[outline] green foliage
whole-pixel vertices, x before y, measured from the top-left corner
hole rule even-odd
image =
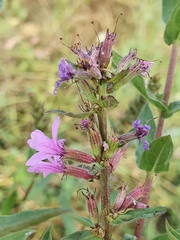
[[[51,218],[62,214],[70,211],[71,210],[66,210],[59,208],[51,208],[53,209],[47,208],[49,209],[40,209],[29,211],[22,211],[12,215],[8,215],[0,216],[0,237],[7,235],[13,232],[19,231],[24,229],[35,225],[43,222]]]
[[[77,114],[70,112],[66,112],[62,110],[50,110],[46,112],[49,113],[55,113],[67,116],[73,118],[81,118],[79,119],[85,118],[94,113],[94,111],[85,112]]]
[[[176,102],[171,102],[168,106],[168,111],[167,112],[163,112],[163,118],[165,119],[170,117],[175,113],[179,111],[180,111],[180,101],[174,101]]]
[[[44,233],[41,239],[42,240],[52,240],[51,232],[52,226],[51,224],[46,231]]]
[[[124,240],[136,240],[136,237],[128,234],[124,234],[126,235],[121,239]]]
[[[99,240],[104,238],[97,237],[91,232],[87,230],[82,230],[84,231],[78,231],[74,233],[62,238],[61,240]]]
[[[94,227],[94,225],[91,220],[92,219],[82,217],[82,216],[75,214],[71,214],[71,215],[75,220],[79,222],[84,226],[92,228]]]
[[[3,215],[7,215],[11,213],[11,211],[14,207],[17,199],[17,192],[15,191],[14,190],[8,198],[7,198],[3,204],[2,209],[2,213]]]
[[[162,18],[165,24],[167,24],[168,21],[171,16],[172,13],[176,5],[179,0],[163,0],[162,3]]]
[[[167,108],[165,106],[156,96],[146,89],[145,84],[143,78],[140,76],[138,76],[136,77],[131,81],[134,87],[141,93],[143,97],[145,97],[148,101],[159,109],[163,111],[166,111]]]
[[[174,2],[172,3],[171,4],[171,8],[166,7],[166,1],[163,1],[163,5],[165,20],[167,20],[168,19],[164,33],[164,40],[166,44],[170,45],[176,42],[177,40],[179,43],[180,25],[180,1],[175,1],[171,0],[170,2]],[[176,4],[175,6],[175,2],[177,2]]]
[[[165,224],[167,233],[169,240],[179,240],[180,238],[180,234],[175,230],[171,227],[167,220],[166,219],[166,223]]]
[[[168,171],[169,167],[169,162],[172,156],[173,150],[173,144],[170,136],[168,135],[169,136],[164,136],[156,139],[150,144],[149,149],[148,151],[144,151],[144,153],[143,153],[139,163],[139,168],[145,170],[149,172],[160,173],[158,172]]]
[[[29,238],[29,236],[30,236],[36,231],[32,230],[21,230],[23,231],[14,232],[16,233],[9,234],[5,236],[0,238],[0,240],[25,240]]]
[[[163,207],[155,207],[157,208],[152,208],[136,209],[128,211],[124,214],[119,214],[117,218],[113,220],[114,219],[109,219],[111,223],[111,225],[116,226],[123,224],[129,223],[140,220],[141,219],[150,218],[160,216],[164,214],[167,210],[167,208]]]

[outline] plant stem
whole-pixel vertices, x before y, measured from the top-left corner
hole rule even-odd
[[[105,164],[103,170],[102,168],[100,178],[101,198],[101,205],[102,223],[102,227],[104,231],[104,239],[106,240],[110,240],[111,238],[111,229],[108,219],[107,221],[107,217],[110,212],[110,170],[109,166]],[[98,113],[99,130],[101,134],[102,140],[103,141],[107,142],[107,116],[106,109],[103,108],[99,114]],[[101,83],[103,84],[99,87],[99,99],[101,99],[105,97],[106,92],[105,88],[105,84]],[[103,157],[101,160],[103,161]]]
[[[170,60],[167,74],[166,79],[166,83],[164,88],[163,101],[164,105],[167,106],[168,104],[169,99],[172,86],[174,75],[175,67],[177,59],[178,49],[178,45],[174,44],[173,44],[171,52]],[[160,114],[157,127],[156,132],[155,138],[159,138],[162,134],[162,132],[164,124],[164,119],[162,118],[163,112],[160,113],[162,114]]]
[[[177,44],[173,44],[171,51],[171,53],[168,70],[166,78],[166,83],[164,88],[163,101],[164,105],[167,106],[168,106],[169,99],[173,81],[174,77],[175,68],[177,59],[178,50],[178,46]],[[159,116],[158,123],[155,136],[155,139],[161,137],[164,124],[164,119],[162,118],[163,114],[163,112],[161,112]],[[134,234],[137,238],[139,240],[140,240],[142,233],[144,222],[144,220],[141,220],[137,226],[136,226]],[[152,181],[151,174],[147,172],[145,185],[146,184],[151,184]],[[149,188],[149,190],[148,195],[143,198],[142,201],[144,203],[148,206],[148,202],[151,188]]]

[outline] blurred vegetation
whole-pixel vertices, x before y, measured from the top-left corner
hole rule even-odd
[[[163,32],[164,28],[161,18],[161,1],[136,0],[132,1],[120,0],[105,1],[85,0],[81,1],[59,0],[22,0],[16,1],[10,0],[5,2],[3,10],[0,16],[1,25],[0,32],[0,157],[0,198],[1,214],[11,214],[24,209],[34,209],[44,207],[54,207],[58,206],[67,207],[73,206],[78,213],[87,217],[84,200],[81,196],[77,197],[77,190],[84,186],[93,187],[93,183],[85,183],[80,180],[75,180],[70,177],[61,181],[61,175],[52,175],[45,179],[40,175],[35,176],[31,173],[27,173],[25,163],[28,158],[32,153],[27,144],[27,140],[34,129],[41,129],[50,137],[53,114],[44,114],[49,109],[60,109],[75,112],[79,111],[80,98],[74,85],[69,88],[64,84],[54,97],[52,93],[57,78],[57,65],[61,57],[67,58],[72,61],[76,61],[76,56],[66,47],[61,44],[59,38],[63,37],[63,42],[68,46],[78,42],[77,34],[79,34],[85,45],[89,46],[97,40],[90,21],[95,21],[95,28],[101,40],[107,28],[113,31],[117,17],[121,11],[125,14],[120,18],[117,30],[117,43],[113,49],[123,56],[127,54],[130,48],[137,48],[139,57],[148,60],[162,60],[162,64],[158,61],[153,66],[151,75],[159,74],[161,87],[157,92],[162,93],[169,60],[170,48],[163,41]],[[175,114],[171,119],[167,119],[164,130],[164,134],[171,134],[175,146],[174,153],[169,172],[158,175],[154,183],[150,200],[150,206],[167,206],[172,210],[168,212],[169,223],[175,228],[180,226],[180,216],[175,217],[174,213],[178,213],[180,206],[179,200],[180,192],[180,167],[179,163],[180,155],[180,114]],[[128,131],[131,127],[132,115],[134,103],[138,104],[142,100],[132,86],[128,84],[115,94],[120,103],[118,108],[109,111],[110,124],[119,133]],[[142,184],[146,173],[136,168],[134,152],[135,145],[131,145],[125,155],[116,171],[116,175],[112,179],[112,185],[113,197],[117,187],[124,181],[129,183],[129,189],[133,188],[138,180]],[[69,147],[90,151],[86,135],[75,129],[74,124],[79,121],[66,117],[61,117],[60,138],[66,138],[66,143]],[[53,219],[53,239],[58,240],[66,234],[71,233],[76,229],[81,229],[80,225],[73,221],[70,217],[64,215],[60,218]],[[150,239],[160,232],[164,232],[164,217],[150,220],[149,219],[144,231],[144,239]],[[180,71],[177,66],[171,100],[178,100],[180,96]],[[133,234],[133,224],[116,230],[118,240],[127,232]],[[35,240],[39,239],[52,220],[42,225],[31,239]],[[26,194],[28,187],[34,178],[34,185],[27,197]],[[156,117],[159,113],[152,108]],[[134,108],[134,116],[137,116],[137,112]],[[99,185],[95,183],[98,190]]]

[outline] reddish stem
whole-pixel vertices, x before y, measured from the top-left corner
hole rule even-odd
[[[168,106],[169,99],[173,81],[176,63],[177,59],[178,49],[178,45],[174,44],[173,44],[172,48],[171,53],[168,70],[166,78],[166,83],[164,88],[163,101],[164,105],[167,106]],[[163,112],[161,112],[159,118],[155,136],[155,139],[161,137],[164,124],[164,119],[162,118]],[[139,240],[140,240],[142,233],[144,222],[144,220],[141,220],[137,226],[136,226],[134,234],[137,238]],[[152,180],[151,175],[151,174],[147,172],[146,180],[145,184],[150,184]],[[144,203],[148,206],[148,202],[150,193],[150,188],[149,191],[148,195],[143,198],[142,201]]]

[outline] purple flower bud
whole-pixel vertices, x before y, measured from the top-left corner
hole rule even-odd
[[[132,61],[136,58],[137,52],[137,50],[130,50],[128,54],[120,60],[120,61],[117,66],[117,71],[119,72],[123,70],[127,69],[128,66],[131,62]]]
[[[118,165],[121,157],[122,157],[125,152],[127,148],[127,144],[124,145],[124,146],[116,151],[113,156],[110,160],[111,171],[114,171]]]
[[[100,65],[102,68],[106,68],[108,66],[110,59],[112,55],[112,47],[116,42],[116,32],[112,32],[110,35],[109,30],[110,29],[107,29],[106,34],[105,40],[103,41],[100,53]]]

